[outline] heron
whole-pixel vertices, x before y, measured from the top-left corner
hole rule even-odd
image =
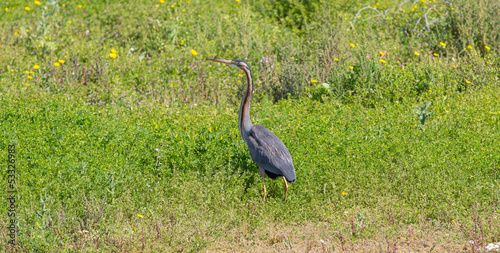
[[[265,175],[267,174],[271,179],[275,179],[279,177],[283,179],[285,188],[283,201],[286,202],[288,187],[288,182],[293,183],[296,178],[292,159],[289,151],[280,139],[271,131],[261,125],[252,125],[250,118],[250,103],[253,91],[253,83],[252,72],[249,65],[245,61],[241,60],[208,59],[211,61],[217,62],[241,69],[245,73],[247,80],[247,88],[242,97],[239,112],[238,122],[240,133],[248,148],[251,158],[258,166],[263,182],[263,201],[265,201],[267,193],[265,183]]]

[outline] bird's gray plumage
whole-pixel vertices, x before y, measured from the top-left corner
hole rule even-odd
[[[296,178],[292,159],[288,150],[281,140],[272,132],[263,126],[261,125],[253,125],[246,141],[252,160],[264,169],[265,169],[266,173],[270,178],[274,179],[279,176],[284,176],[288,182],[294,182]]]

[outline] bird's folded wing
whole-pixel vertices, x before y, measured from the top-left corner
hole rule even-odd
[[[271,173],[284,176],[290,182],[295,181],[295,173],[292,159],[288,150],[281,140],[273,133],[262,125],[254,125],[251,129],[249,139],[252,145],[249,145],[249,149],[252,159],[260,166]]]

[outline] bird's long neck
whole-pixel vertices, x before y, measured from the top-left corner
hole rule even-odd
[[[242,98],[239,113],[239,120],[238,118],[240,133],[244,140],[246,141],[248,133],[249,133],[252,126],[253,126],[250,119],[249,108],[250,110],[250,103],[253,90],[253,80],[251,70],[246,68],[241,69],[245,72],[247,79],[247,84],[248,82],[247,88]]]

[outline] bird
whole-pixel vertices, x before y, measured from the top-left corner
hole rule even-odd
[[[265,174],[273,180],[281,176],[285,185],[284,202],[286,202],[287,194],[289,186],[287,182],[295,182],[296,178],[293,162],[289,151],[280,139],[271,131],[261,125],[252,125],[250,117],[250,103],[254,87],[253,84],[252,72],[249,65],[245,61],[241,60],[207,59],[211,61],[226,64],[230,66],[239,68],[245,73],[247,81],[247,88],[242,97],[239,112],[238,122],[240,133],[248,148],[251,158],[258,166],[263,182],[263,201],[265,201],[267,193],[265,182]]]

